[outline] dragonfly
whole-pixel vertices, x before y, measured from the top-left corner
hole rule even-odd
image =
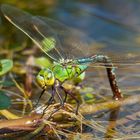
[[[120,57],[116,56],[111,57],[110,52],[106,52],[106,50],[102,49],[99,50],[99,53],[94,52],[94,46],[90,47],[88,43],[84,42],[84,34],[81,32],[71,28],[63,24],[49,18],[38,16],[34,16],[22,10],[10,5],[3,4],[1,7],[1,10],[5,18],[17,28],[27,35],[31,39],[47,56],[47,57],[53,61],[53,65],[51,67],[43,68],[38,74],[36,78],[37,82],[43,90],[39,97],[39,100],[45,91],[46,91],[48,87],[52,87],[52,91],[50,99],[48,101],[49,106],[53,101],[56,94],[58,95],[62,107],[66,101],[67,95],[69,95],[76,101],[77,105],[76,110],[77,115],[80,104],[79,100],[73,95],[73,93],[63,87],[63,83],[69,80],[72,80],[78,78],[84,80],[86,70],[90,67],[94,67],[97,63],[102,66],[105,67],[112,92],[114,100],[119,100],[123,98],[122,92],[119,88],[116,78],[115,70],[116,70],[115,64],[117,66],[121,65],[125,65],[131,62],[131,63],[136,62],[137,55],[131,58],[127,52],[127,55],[123,54],[122,56],[120,51]],[[65,97],[63,100],[58,91],[58,89],[62,89],[65,93]],[[79,40],[79,32],[81,36]],[[80,39],[82,35],[83,40]],[[112,41],[108,43],[113,43]],[[136,54],[138,53],[133,53]]]

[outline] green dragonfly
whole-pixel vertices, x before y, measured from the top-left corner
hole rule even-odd
[[[6,19],[23,32],[53,61],[53,66],[51,67],[42,69],[38,74],[36,78],[38,83],[42,88],[43,90],[39,98],[40,98],[47,88],[48,87],[52,87],[52,93],[51,97],[48,102],[50,105],[54,99],[54,95],[57,94],[60,100],[61,105],[63,105],[67,98],[67,94],[71,96],[77,103],[76,114],[78,113],[79,104],[79,100],[68,90],[63,87],[63,83],[68,80],[72,80],[78,78],[83,80],[85,76],[85,72],[88,67],[93,66],[97,63],[101,64],[106,68],[107,74],[111,88],[113,93],[113,97],[116,101],[123,97],[119,88],[116,80],[115,69],[111,60],[108,56],[99,54],[94,54],[93,47],[89,47],[86,43],[78,41],[77,31],[51,19],[38,16],[33,16],[30,14],[12,6],[3,4],[1,7],[1,9]],[[57,89],[62,89],[65,93],[65,97],[66,98],[62,99]],[[82,33],[79,34],[82,36]]]

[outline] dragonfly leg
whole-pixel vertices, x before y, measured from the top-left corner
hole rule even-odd
[[[67,93],[65,91],[65,96],[63,102],[65,103],[67,99]]]
[[[80,104],[79,100],[73,95],[71,91],[66,90],[62,85],[61,87],[65,93],[66,95],[64,99],[64,101],[65,101],[67,97],[67,93],[68,94],[76,101],[77,105],[75,113],[77,116]]]
[[[35,105],[36,108],[41,98],[45,91],[45,90],[44,88],[40,95]]]
[[[43,111],[42,118],[44,115],[46,110],[53,101],[54,99],[55,94],[57,94],[58,97],[60,101],[61,106],[65,105],[64,104],[63,100],[57,89],[57,87],[60,85],[55,84],[52,88],[52,95],[47,102],[46,104],[45,102],[46,106],[45,109]],[[61,108],[59,108],[54,112],[56,112]],[[59,83],[58,82],[58,84],[59,84]]]
[[[43,111],[42,118],[44,116],[46,109],[49,107],[50,103],[51,105],[54,100],[55,92],[54,87],[52,87],[52,94],[48,101],[45,103],[46,106],[44,110]]]
[[[54,96],[56,93],[60,101],[61,106],[65,105],[64,104],[63,100],[58,91],[57,90],[57,86],[59,86],[55,84],[54,88],[53,86],[52,89],[52,95],[46,104],[47,105],[43,111],[43,113],[41,117],[42,118],[44,116],[45,112],[48,107],[52,102],[54,100]],[[60,108],[60,107],[54,111],[50,116],[49,119],[52,115],[53,114],[61,109]]]
[[[113,94],[113,98],[116,100],[118,100],[122,98],[123,96],[120,89],[119,90],[118,84],[116,78],[115,69],[112,62],[111,61],[109,57],[102,55],[96,55],[91,58],[94,60],[96,60],[94,61],[100,63],[104,63],[104,64],[106,68],[107,73],[109,81]]]
[[[58,97],[60,101],[61,106],[64,106],[64,102],[62,98],[57,89],[57,87],[55,90]]]

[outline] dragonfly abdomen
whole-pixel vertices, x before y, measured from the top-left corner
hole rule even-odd
[[[93,62],[93,59],[89,57],[90,58],[83,58],[77,59],[77,63],[82,64],[87,64]]]
[[[110,63],[111,62],[108,56],[102,55],[92,55],[94,56],[83,58],[77,59],[77,61],[76,62],[80,64],[86,64],[87,65],[89,63]]]

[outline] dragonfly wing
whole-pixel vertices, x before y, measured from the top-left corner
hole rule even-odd
[[[92,28],[93,33],[93,37],[89,38],[86,34],[76,29],[68,27],[60,23],[48,18],[38,16],[38,18],[42,20],[48,24],[55,30],[62,45],[63,49],[63,51],[67,53],[66,54],[70,53],[69,56],[74,58],[87,57],[98,54],[105,55],[111,58],[112,62],[117,66],[124,65],[133,65],[140,64],[140,55],[139,57],[140,51],[140,45],[138,40],[139,36],[139,32],[136,32],[136,28],[134,26],[126,25],[125,27],[125,24],[123,17],[119,19],[123,19],[122,23],[121,20],[119,21],[115,18],[110,21],[107,17],[105,18],[100,17],[102,16],[96,16],[96,12],[94,17],[94,15],[93,14],[91,19],[93,19],[94,20]],[[103,65],[105,64],[100,64]]]
[[[62,54],[60,53],[60,49],[63,47],[60,47],[61,45],[57,37],[57,36],[51,27],[44,22],[38,18],[28,13],[14,7],[9,5],[5,5],[5,4],[1,6],[1,9],[3,13],[6,18],[6,19],[23,32],[29,37],[33,40],[34,43],[52,59],[56,61],[63,58]]]
[[[60,59],[77,59],[85,57],[89,57],[98,54],[105,55],[111,58],[112,62],[118,66],[121,65],[139,64],[140,60],[139,56],[140,52],[140,47],[139,42],[137,38],[139,38],[139,32],[135,32],[134,30],[129,30],[128,25],[124,28],[125,26],[123,21],[123,25],[118,23],[114,24],[105,18],[103,18],[96,16],[96,12],[92,18],[90,19],[94,20],[92,27],[92,31],[94,35],[94,38],[90,38],[84,33],[76,29],[68,27],[60,23],[50,19],[42,17],[36,17],[29,14],[11,6],[3,5],[2,7],[2,11],[7,19],[13,24],[21,30],[27,35],[50,57],[56,61]],[[103,65],[105,64],[100,64]]]
[[[67,54],[67,58],[69,59],[73,59],[81,58],[93,55],[95,50],[99,48],[99,45],[96,44],[95,40],[89,37],[83,32],[75,28],[69,27],[64,24],[52,19],[40,16],[36,16],[40,19],[49,25],[55,30],[60,41],[62,45],[63,49],[63,53]],[[91,43],[92,45],[94,44],[95,46],[90,47]]]

